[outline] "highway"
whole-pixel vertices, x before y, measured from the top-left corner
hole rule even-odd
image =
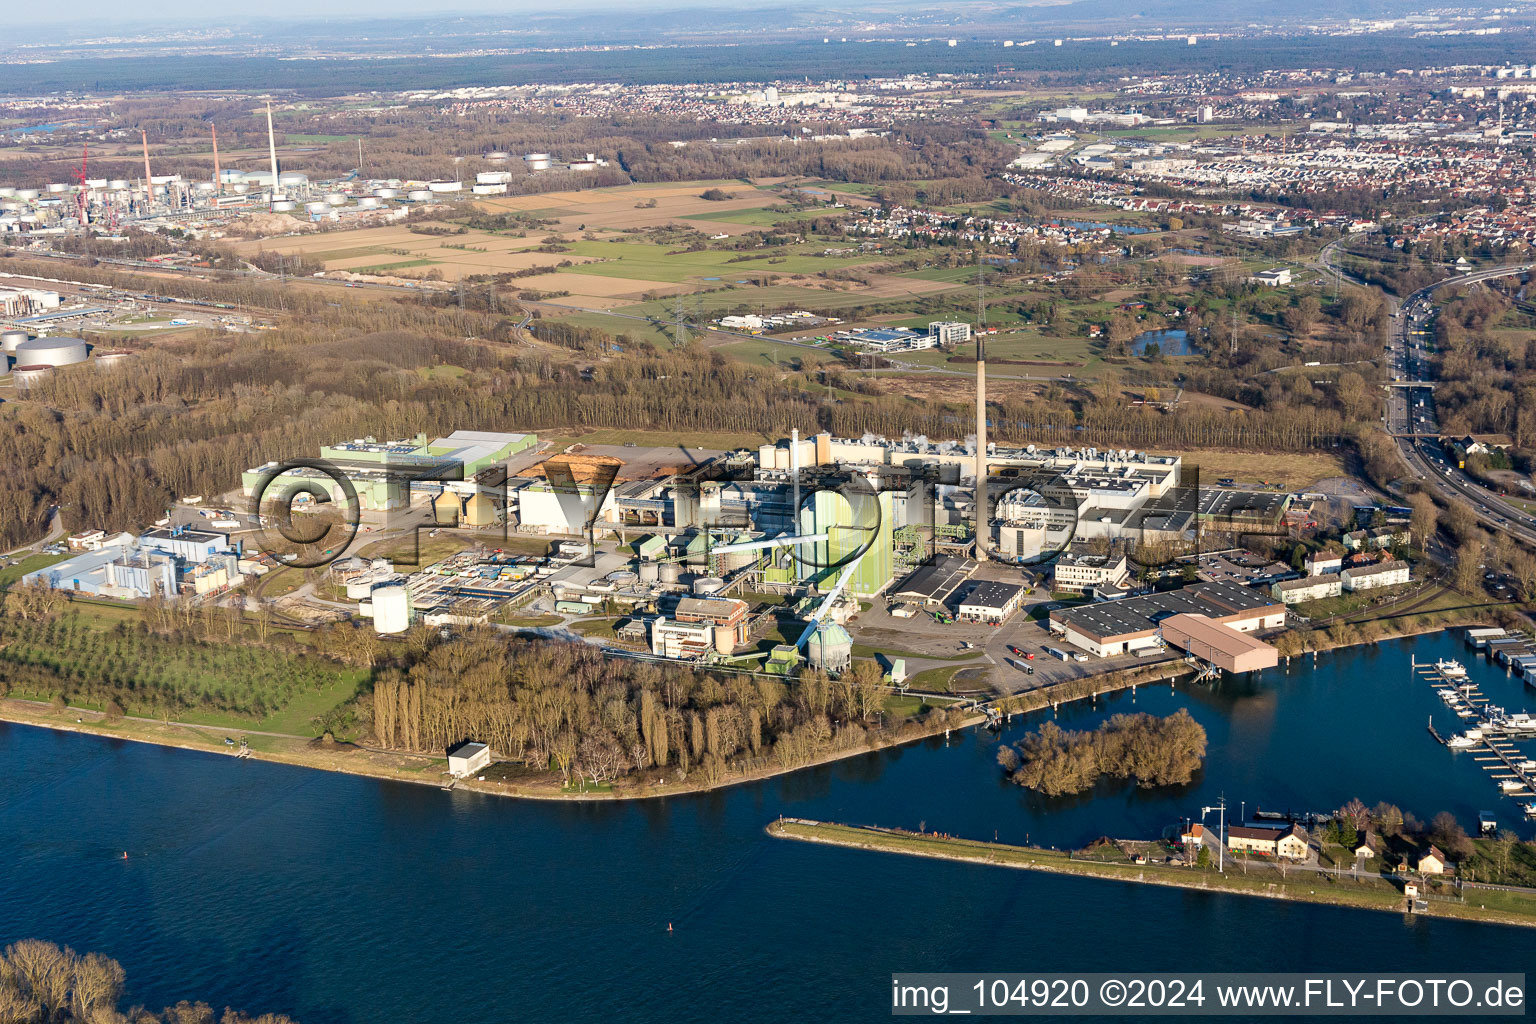
[[[1431,369],[1423,339],[1411,334],[1419,325],[1429,323],[1432,296],[1439,289],[1530,272],[1536,264],[1523,264],[1478,271],[1450,278],[1414,292],[1399,304],[1387,296],[1394,308],[1389,372],[1401,381],[1389,389],[1385,427],[1395,441],[1404,460],[1426,486],[1444,500],[1467,500],[1485,529],[1505,533],[1536,547],[1536,517],[1505,501],[1446,460],[1435,444],[1433,451],[1425,446],[1425,437],[1439,438],[1434,409]]]

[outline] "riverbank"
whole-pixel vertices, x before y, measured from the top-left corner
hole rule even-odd
[[[0,699],[0,721],[234,757],[240,748],[224,741],[246,739],[250,758],[318,770],[447,788],[446,757],[376,748],[318,738],[245,731],[234,728],[128,717],[110,721],[100,711],[8,698]],[[697,769],[681,782],[659,783],[649,780],[619,783],[615,788],[566,787],[550,774],[531,772],[527,780],[461,779],[451,788],[494,796],[551,801],[604,801],[649,799],[711,791],[762,780],[917,741],[945,732],[944,726],[927,729],[906,729],[867,738],[866,742],[834,750],[793,766],[774,765],[730,773],[712,783]],[[967,714],[947,727],[961,730],[986,722],[982,714]]]
[[[1116,881],[1389,912],[1406,912],[1407,898],[1388,880],[1343,881],[1300,867],[1275,880],[1277,872],[1267,864],[1250,876],[1233,867],[1225,873],[1194,867],[1076,859],[1070,852],[868,826],[854,826],[786,817],[768,824],[766,832],[775,838],[982,865],[1108,879]],[[1536,928],[1536,896],[1501,890],[1471,890],[1478,904],[1436,899],[1416,915]]]

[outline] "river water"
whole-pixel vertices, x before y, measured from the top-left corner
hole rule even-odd
[[[1424,725],[1433,713],[1443,733],[1457,725],[1425,683],[1410,678],[1409,658],[1461,657],[1492,697],[1512,710],[1536,704],[1536,693],[1479,661],[1450,634],[1331,654],[1216,687],[1152,687],[1060,712],[1063,725],[1088,728],[1113,711],[1190,709],[1210,733],[1206,770],[1187,788],[1149,792],[1117,785],[1071,800],[1044,801],[998,778],[994,736],[974,730],[709,794],[607,805],[515,801],[18,726],[0,725],[0,942],[37,936],[118,957],[129,973],[129,999],[157,1008],[184,997],[318,1022],[686,1021],[873,1020],[885,1017],[890,972],[928,970],[1527,970],[1535,946],[1528,931],[927,861],[768,839],[762,827],[779,813],[1057,845],[1080,844],[1099,835],[1148,836],[1224,794],[1234,806],[1327,810],[1351,798],[1393,801],[1422,819],[1450,809],[1470,828],[1484,807],[1528,837],[1533,829],[1474,763],[1433,742]]]

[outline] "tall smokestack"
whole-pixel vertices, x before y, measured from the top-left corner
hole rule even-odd
[[[800,442],[798,428],[792,428],[791,441],[792,512],[793,520],[793,531],[796,536],[803,532],[799,518],[801,497],[799,473],[800,469],[800,454],[799,450]],[[797,558],[800,554],[797,544],[794,554]]]
[[[985,388],[985,354],[983,337],[978,330],[976,337],[976,450],[975,469],[976,481],[975,498],[976,512],[975,533],[976,553],[978,560],[984,557],[987,550],[988,509],[986,395]]]
[[[153,190],[147,141],[147,131],[141,129],[141,139],[143,146],[144,172],[144,180],[147,203],[153,200]]]
[[[272,179],[272,189],[271,193],[272,201],[276,202],[279,197],[278,190],[278,163],[275,150],[275,139],[270,102],[265,105],[269,139],[269,151]]]
[[[212,133],[212,140],[214,171],[213,182],[216,194],[221,192],[221,173],[217,139],[216,125],[211,125]]]

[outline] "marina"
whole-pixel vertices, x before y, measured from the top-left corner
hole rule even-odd
[[[1441,658],[1431,663],[1421,663],[1411,657],[1410,669],[1414,676],[1430,684],[1447,709],[1469,727],[1443,736],[1430,715],[1427,731],[1450,751],[1471,753],[1473,761],[1487,773],[1500,795],[1519,800],[1522,812],[1529,818],[1536,815],[1536,761],[1523,754],[1518,742],[1536,737],[1536,717],[1525,711],[1510,712],[1494,703],[1470,677],[1465,665],[1454,659]],[[1491,657],[1505,657],[1510,652],[1489,645],[1520,643],[1506,638],[1504,630],[1469,629],[1465,635],[1469,645],[1488,652]]]

